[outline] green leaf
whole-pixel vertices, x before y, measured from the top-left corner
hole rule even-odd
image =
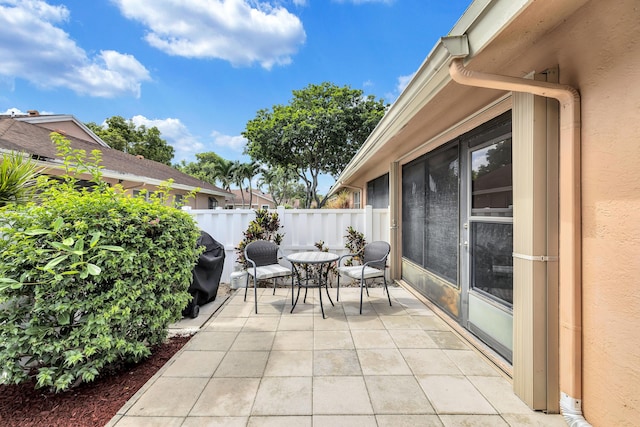
[[[95,247],[99,240],[101,236],[101,233],[99,232],[94,232],[93,234],[92,232],[92,237],[90,242],[90,246],[91,248]]]
[[[50,245],[59,250],[69,252],[73,251],[73,248],[72,248],[68,245],[63,244],[65,243],[53,242],[49,242]]]
[[[55,232],[58,232],[60,229],[64,224],[64,220],[62,217],[58,217],[54,222],[53,224],[53,228]]]
[[[96,265],[91,263],[87,263],[87,270],[88,274],[96,276],[100,274],[101,272],[101,268]]]
[[[73,252],[81,256],[84,252],[84,240],[82,237],[75,242],[74,249],[75,251]]]
[[[67,312],[63,312],[65,313],[59,313],[57,317],[58,324],[61,326],[64,326],[70,324],[70,314]]]
[[[115,252],[121,252],[125,249],[119,246],[109,245],[101,245],[96,248],[101,249],[112,251]]]
[[[87,382],[91,382],[92,381],[99,375],[99,371],[94,367],[89,368],[91,369],[85,370],[83,371],[82,376],[83,381]]]
[[[25,231],[25,234],[31,236],[42,235],[51,233],[51,231],[43,229],[35,229],[31,230]]]
[[[63,240],[62,244],[69,247],[73,246],[74,242],[74,239],[69,237]]]
[[[20,289],[23,285],[23,284],[12,279],[0,278],[0,292],[4,291],[8,289]]]
[[[62,255],[52,260],[43,267],[44,270],[51,270],[56,266],[69,257],[69,255]]]
[[[80,362],[84,359],[84,356],[82,352],[77,350],[70,350],[66,352],[65,353],[65,361],[68,366],[73,366]]]
[[[54,371],[48,368],[42,368],[37,375],[36,378],[37,379],[36,388],[40,388],[45,386],[49,386],[53,385],[52,376],[53,372]]]

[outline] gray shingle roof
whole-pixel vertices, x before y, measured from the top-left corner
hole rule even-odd
[[[73,148],[85,150],[88,154],[93,150],[98,150],[102,152],[102,164],[105,174],[112,173],[126,175],[128,180],[150,183],[150,181],[166,181],[170,179],[174,179],[174,187],[178,185],[194,188],[199,187],[202,193],[221,195],[229,195],[226,191],[184,173],[167,165],[147,159],[137,157],[111,148],[99,146],[94,142],[86,141],[78,138],[67,136]],[[61,158],[57,156],[55,145],[51,142],[50,135],[51,131],[43,127],[9,118],[0,118],[0,149],[16,151],[27,153],[42,161],[52,162],[57,158],[58,165]]]

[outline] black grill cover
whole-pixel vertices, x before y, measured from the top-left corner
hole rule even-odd
[[[197,241],[197,246],[204,246],[205,250],[199,257],[197,264],[193,270],[193,279],[189,289],[190,294],[194,297],[193,305],[202,305],[215,299],[217,294],[221,276],[223,271],[225,255],[224,246],[212,238],[208,233],[201,231],[201,235]]]

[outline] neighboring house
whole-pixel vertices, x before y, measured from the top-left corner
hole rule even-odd
[[[103,180],[111,184],[121,184],[123,188],[132,194],[138,194],[141,190],[154,191],[160,185],[173,178],[171,193],[175,202],[196,209],[213,209],[219,206],[224,206],[225,200],[229,193],[217,187],[183,173],[167,165],[112,149],[72,116],[52,116],[50,121],[46,120],[47,116],[35,116],[8,118],[4,116],[0,117],[0,152],[15,151],[27,154],[37,161],[38,165],[44,167],[46,174],[59,175],[63,172],[63,165],[50,138],[51,131],[56,131],[65,135],[71,142],[72,148],[85,150],[87,154],[96,149],[102,152]],[[194,190],[196,191],[195,199],[184,200],[185,195]]]
[[[19,121],[22,121],[40,126],[50,130],[55,131],[70,137],[74,137],[96,143],[105,147],[109,147],[107,143],[100,138],[84,124],[71,115],[53,114],[48,114],[42,115],[36,110],[28,110],[26,115],[18,115],[6,116],[0,115],[0,118],[12,117]]]
[[[232,193],[233,197],[227,200],[225,208],[228,209],[274,209],[277,207],[271,195],[264,193],[259,190],[252,190],[251,205],[249,207],[250,198],[249,189],[243,190],[244,198],[244,204],[240,189],[231,189],[230,192]]]
[[[415,75],[338,179],[331,194],[349,189],[366,203],[390,206],[392,255],[389,274],[423,296],[445,319],[512,377],[515,393],[534,410],[562,412],[570,424],[605,426],[632,426],[640,420],[638,398],[640,375],[640,302],[638,284],[640,273],[640,106],[640,5],[637,0],[608,2],[593,0],[474,0],[447,37],[437,42]]]

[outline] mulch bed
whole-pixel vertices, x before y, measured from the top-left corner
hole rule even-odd
[[[190,336],[182,337],[176,336],[154,349],[152,355],[146,360],[136,365],[124,367],[116,373],[112,373],[89,384],[83,384],[76,388],[63,393],[52,393],[45,389],[35,389],[33,383],[25,383],[18,385],[0,385],[0,425],[4,427],[21,426],[19,427],[38,426],[64,427],[73,426],[83,427],[104,426],[129,399],[178,351],[190,340]]]

